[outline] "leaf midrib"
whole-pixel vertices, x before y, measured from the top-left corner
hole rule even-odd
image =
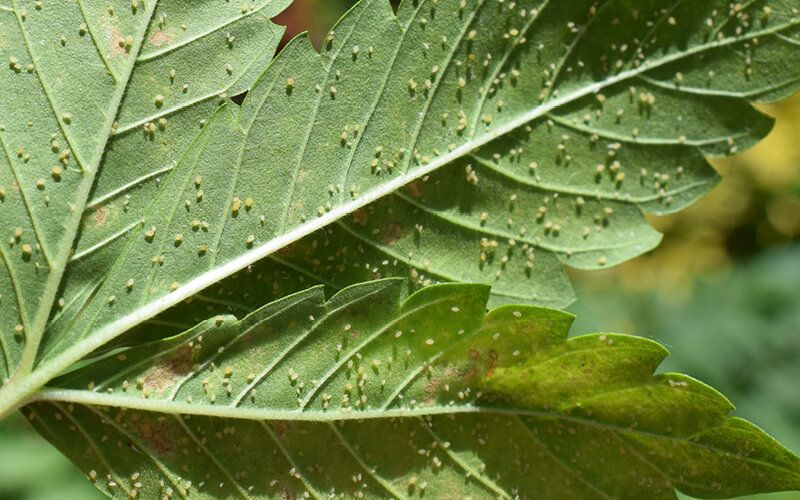
[[[425,417],[466,414],[481,414],[548,419],[553,419],[621,434],[682,443],[719,454],[729,454],[730,450],[725,450],[693,440],[694,435],[680,437],[665,435],[639,429],[601,422],[586,418],[539,410],[483,406],[436,406],[414,409],[376,410],[363,410],[346,412],[282,410],[269,410],[194,404],[177,401],[157,400],[105,394],[79,390],[47,389],[36,395],[32,402],[60,402],[84,405],[88,407],[98,406],[120,408],[175,415],[189,415],[205,417],[228,418],[239,420],[286,421],[317,423],[382,419]],[[798,472],[768,462],[750,457],[740,456],[743,460],[769,467],[800,478]],[[702,430],[706,433],[721,425],[727,417],[721,417],[719,425]]]

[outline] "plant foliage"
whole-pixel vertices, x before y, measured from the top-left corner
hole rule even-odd
[[[170,489],[203,497],[324,496],[328,493],[376,497],[430,496],[617,498],[674,498],[674,487],[697,496],[731,495],[800,485],[800,461],[751,424],[725,415],[733,408],[719,393],[688,377],[673,373],[651,375],[667,353],[659,344],[636,337],[602,334],[565,339],[572,318],[564,313],[527,306],[504,306],[485,314],[489,288],[478,285],[436,285],[401,300],[403,281],[385,280],[347,288],[326,302],[317,287],[268,305],[240,321],[227,317],[215,317],[181,335],[114,354],[55,382],[30,408],[29,418],[110,495],[140,490],[153,498]],[[60,420],[68,419],[74,431],[48,433]]]
[[[336,492],[399,496],[464,488],[464,495],[554,494],[636,496],[631,478],[652,495],[673,496],[675,488],[705,497],[798,487],[798,460],[752,425],[726,416],[732,407],[718,393],[682,375],[652,375],[664,352],[647,341],[608,335],[565,340],[567,317],[530,306],[502,306],[484,317],[485,307],[511,303],[564,306],[573,296],[562,266],[597,270],[653,249],[660,237],[645,221],[643,212],[666,213],[686,207],[717,181],[703,156],[735,153],[764,137],[772,122],[749,106],[749,100],[777,100],[795,91],[800,72],[796,51],[800,18],[795,0],[747,2],[482,0],[409,0],[393,11],[386,0],[361,0],[330,32],[319,54],[302,35],[273,57],[281,31],[270,22],[288,0],[242,2],[161,0],[113,2],[0,0],[0,54],[9,64],[0,74],[0,138],[6,159],[0,170],[0,226],[9,236],[0,245],[1,415],[35,400],[25,411],[39,428],[108,492],[252,496]],[[512,461],[506,454],[511,443],[530,442],[553,470],[529,471],[534,455]],[[276,470],[269,482],[252,483],[245,468],[269,462]],[[402,291],[445,281],[471,281],[493,286],[443,285],[418,292],[401,304]],[[231,306],[245,319],[207,318]],[[328,445],[353,457],[329,464]],[[341,290],[328,303],[315,283]],[[386,276],[410,277],[410,283],[393,280],[348,286]],[[248,92],[241,107],[227,97]],[[599,468],[613,462],[619,475]]]

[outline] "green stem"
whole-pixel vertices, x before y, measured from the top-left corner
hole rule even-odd
[[[47,381],[41,382],[35,373],[26,373],[18,371],[15,376],[8,380],[4,385],[0,387],[0,422],[9,416],[15,411],[29,402],[44,385]]]

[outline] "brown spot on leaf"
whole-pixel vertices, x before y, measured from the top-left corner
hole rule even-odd
[[[389,223],[386,229],[382,243],[386,245],[392,245],[398,241],[402,237],[404,233],[404,229],[402,225],[398,223],[393,222]]]
[[[191,371],[194,360],[194,351],[189,345],[181,347],[175,355],[162,361],[149,370],[144,379],[143,388],[160,393],[172,386],[181,378]]]
[[[485,353],[473,348],[469,348],[468,354],[470,361],[460,371],[460,377],[463,383],[469,384],[479,377],[491,377],[494,373],[498,365],[498,353],[494,350],[490,350]]]
[[[98,228],[104,226],[107,216],[107,210],[105,207],[101,207],[95,211],[93,216],[95,224]]]
[[[150,37],[148,41],[150,44],[156,47],[172,42],[175,38],[162,30],[160,30],[153,33]]]
[[[292,423],[285,421],[277,421],[272,424],[273,429],[278,437],[283,437],[284,434],[288,432],[292,429]]]
[[[160,456],[166,455],[175,449],[176,445],[171,432],[167,425],[148,419],[140,419],[132,422],[134,428],[137,435],[144,441],[148,448]]]
[[[468,384],[475,380],[479,376],[479,372],[474,366],[470,366],[465,369],[461,375],[461,379],[463,383]]]
[[[125,38],[115,29],[108,32],[109,42],[109,50],[112,55],[125,55],[126,53],[124,46]]]
[[[357,224],[364,226],[367,224],[368,219],[368,215],[365,210],[360,209],[353,212],[352,215],[353,221]]]
[[[419,199],[423,197],[423,192],[421,187],[419,181],[413,181],[407,185],[407,189],[410,195],[414,198]]]
[[[294,254],[297,250],[299,246],[295,243],[294,243],[284,247],[277,251],[278,256],[290,256]]]
[[[498,354],[495,350],[491,350],[487,353],[489,360],[488,365],[486,369],[485,376],[490,378],[494,373],[495,369],[498,364]]]
[[[441,391],[440,390],[445,383],[449,379],[441,378],[434,378],[427,384],[424,389],[426,397],[425,398],[425,403],[428,405],[434,404],[436,401]]]

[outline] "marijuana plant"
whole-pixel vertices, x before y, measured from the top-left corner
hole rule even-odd
[[[800,460],[749,422],[729,416],[733,406],[716,391],[683,374],[653,374],[667,352],[653,341],[608,333],[566,339],[571,317],[543,306],[564,306],[573,296],[562,266],[590,269],[608,267],[652,249],[660,239],[642,214],[679,211],[712,187],[717,179],[704,157],[736,153],[762,139],[772,124],[748,102],[776,100],[794,93],[800,80],[800,2],[787,0],[685,2],[680,0],[406,0],[393,12],[387,0],[363,0],[342,18],[316,52],[302,35],[273,57],[282,30],[270,22],[289,0],[108,0],[0,0],[0,54],[9,64],[0,74],[0,134],[5,160],[0,172],[0,350],[0,416],[18,409],[108,496],[206,498],[294,496],[619,497],[674,498],[676,489],[697,497],[715,497],[800,488]],[[247,93],[241,106],[228,97]]]

